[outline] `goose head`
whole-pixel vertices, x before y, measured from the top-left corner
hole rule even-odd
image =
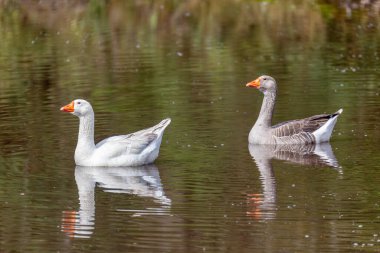
[[[246,84],[246,87],[253,87],[258,89],[265,94],[267,92],[276,92],[277,87],[275,79],[272,77],[267,75],[263,75],[252,81]]]
[[[82,117],[91,114],[93,114],[93,110],[91,104],[85,100],[81,99],[75,99],[70,103],[60,108],[60,110],[64,112],[68,112],[79,117]]]

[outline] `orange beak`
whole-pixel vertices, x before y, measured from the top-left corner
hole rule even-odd
[[[74,101],[71,102],[71,103],[60,108],[61,111],[66,112],[74,112]]]
[[[255,79],[256,80],[250,82],[246,84],[246,87],[253,87],[259,89],[260,87],[260,78],[259,78]]]

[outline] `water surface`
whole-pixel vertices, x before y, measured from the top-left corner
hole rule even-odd
[[[380,116],[378,60],[379,19],[376,1],[372,5],[350,4],[333,4],[328,1],[214,2],[188,1],[184,2],[160,1],[64,2],[0,1],[2,8],[0,12],[0,112],[0,248],[2,252],[126,252],[376,252],[380,250],[379,163],[379,137],[378,120]],[[172,117],[172,122],[165,132],[159,158],[154,165],[138,168],[117,168],[113,169],[76,167],[73,159],[78,127],[78,118],[60,112],[59,108],[76,98],[84,98],[92,102],[96,115],[96,141],[111,135],[131,132],[156,124],[163,118]],[[336,126],[330,146],[285,150],[258,150],[248,146],[247,137],[260,109],[263,96],[257,90],[246,88],[244,84],[262,74],[269,74],[277,79],[279,87],[274,123],[325,112],[344,111]]]

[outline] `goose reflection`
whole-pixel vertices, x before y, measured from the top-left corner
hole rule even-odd
[[[131,194],[141,197],[145,197],[152,198],[154,202],[160,204],[160,208],[148,208],[144,210],[116,210],[119,211],[131,211],[133,215],[138,216],[149,214],[154,215],[161,215],[167,213],[171,205],[171,200],[165,196],[157,167],[154,164],[137,167],[86,167],[76,166],[75,171],[75,178],[78,189],[79,201],[80,206],[79,211],[63,211],[62,231],[71,237],[80,237],[89,238],[93,233],[95,222],[95,187],[97,186],[103,189],[103,192]]]
[[[248,215],[256,219],[271,219],[275,217],[276,212],[276,182],[272,165],[272,159],[281,160],[293,163],[304,165],[320,167],[331,167],[336,169],[339,173],[343,173],[329,143],[322,143],[324,144],[310,145],[249,145],[249,151],[256,164],[260,174],[260,178],[263,190],[263,194],[247,194],[247,198],[249,207]]]

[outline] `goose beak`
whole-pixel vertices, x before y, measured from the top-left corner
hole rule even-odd
[[[250,82],[246,84],[246,87],[253,87],[259,89],[260,87],[260,78],[259,78],[255,79],[256,80]]]
[[[66,112],[74,112],[74,101],[71,102],[71,103],[60,108],[61,111]]]

